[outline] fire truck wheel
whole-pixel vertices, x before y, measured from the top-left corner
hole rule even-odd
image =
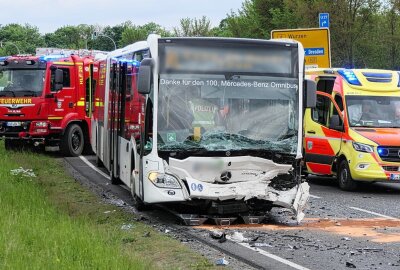
[[[9,139],[5,139],[5,150],[10,151],[18,151],[22,150],[22,144],[18,141]]]
[[[358,183],[352,179],[350,171],[347,160],[345,159],[341,161],[339,168],[339,172],[337,176],[339,184],[339,186],[342,190],[351,191],[355,190],[357,187]]]
[[[73,156],[75,157],[81,155],[82,152],[84,148],[84,135],[82,129],[79,125],[75,124],[72,124],[68,126],[66,131],[61,141],[61,146],[60,144],[61,152],[66,156]]]

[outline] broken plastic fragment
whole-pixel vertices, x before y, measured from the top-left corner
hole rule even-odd
[[[133,226],[132,224],[123,224],[121,227],[122,230],[129,230],[134,227]]]
[[[244,237],[242,233],[238,232],[234,232],[231,236],[227,236],[228,239],[235,242],[240,243],[244,242],[248,242],[248,239]]]
[[[24,177],[32,177],[32,178],[36,177],[36,176],[32,169],[25,169],[22,167],[20,167],[17,169],[10,170],[10,173],[13,175],[20,175]]]
[[[217,259],[215,262],[216,265],[227,265],[230,263],[224,258],[219,258],[221,259]]]

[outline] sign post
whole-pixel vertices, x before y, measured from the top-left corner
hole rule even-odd
[[[271,31],[271,39],[293,39],[300,42],[303,46],[305,51],[305,64],[306,68],[330,68],[331,66],[330,38],[329,28],[310,28],[308,29],[295,29],[275,30]]]
[[[325,28],[323,27],[329,28],[329,22],[330,24],[329,17],[329,13],[319,13],[319,27],[321,28]]]

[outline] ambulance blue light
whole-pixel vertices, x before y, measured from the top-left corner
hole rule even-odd
[[[389,156],[389,150],[386,148],[379,147],[378,146],[377,151],[379,155],[379,156],[383,157],[382,156],[386,157]]]
[[[353,71],[349,69],[342,69],[344,70],[339,70],[337,71],[339,74],[340,75],[345,78],[345,79],[349,84],[354,85],[360,86],[362,85]]]

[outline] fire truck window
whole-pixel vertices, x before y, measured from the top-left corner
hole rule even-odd
[[[59,70],[60,68],[63,72],[63,88],[72,86],[71,85],[70,80],[70,72],[69,68],[62,68],[58,67]],[[55,71],[56,70],[52,70],[51,73],[51,89],[54,89]]]

